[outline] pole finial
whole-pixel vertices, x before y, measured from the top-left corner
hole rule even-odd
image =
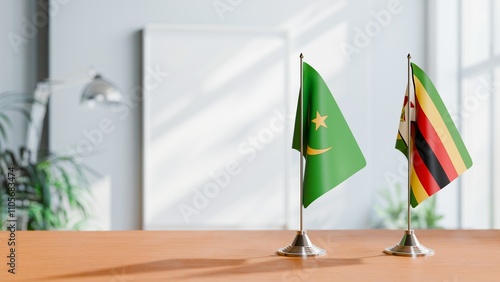
[[[409,53],[408,52],[407,59],[411,59],[411,54]]]
[[[304,57],[302,53],[301,52],[299,57],[302,58]]]

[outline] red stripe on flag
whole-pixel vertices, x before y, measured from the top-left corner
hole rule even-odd
[[[451,181],[458,177],[458,174],[448,153],[444,145],[431,122],[425,114],[420,105],[417,97],[416,117],[416,121],[421,133],[437,158],[439,162],[446,174],[449,180]]]
[[[413,166],[416,174],[419,180],[429,196],[429,197],[440,190],[440,188],[438,184],[431,173],[428,169],[414,145],[413,146]]]

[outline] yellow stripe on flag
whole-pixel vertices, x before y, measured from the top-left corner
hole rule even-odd
[[[426,199],[430,197],[429,196],[424,188],[421,183],[417,175],[413,166],[412,165],[410,180],[411,178],[411,188],[417,202],[420,203]]]
[[[440,138],[439,142],[442,142],[456,170],[459,175],[467,169],[459,151],[446,125],[439,112],[433,103],[431,98],[422,84],[415,75],[414,76],[416,95],[422,109],[436,131]]]

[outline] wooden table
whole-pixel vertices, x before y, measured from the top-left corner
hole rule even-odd
[[[290,243],[295,235],[295,231],[124,231],[102,232],[25,231],[16,233],[16,275],[11,275],[7,270],[9,250],[7,244],[8,232],[0,232],[0,281],[201,281],[400,281],[437,281],[441,282],[484,281],[500,281],[500,230],[483,230],[479,231],[459,230],[417,230],[416,234],[422,244],[435,250],[436,254],[432,257],[413,258],[384,255],[381,250],[398,242],[404,233],[399,230],[351,230],[347,231],[308,231],[312,242],[327,250],[328,254],[322,257],[305,259],[276,256],[276,250]]]

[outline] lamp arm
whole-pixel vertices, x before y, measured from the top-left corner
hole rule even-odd
[[[34,98],[37,103],[33,104],[31,108],[31,121],[28,126],[26,137],[26,147],[31,153],[31,161],[35,162],[37,159],[43,128],[43,124],[45,119],[47,108],[50,96],[54,90],[58,90],[77,85],[91,81],[96,75],[96,71],[92,68],[90,68],[85,76],[80,76],[67,79],[46,79],[37,83],[34,94]]]
[[[28,125],[26,139],[27,137],[26,145],[27,149],[31,152],[31,161],[36,162],[38,154],[40,144],[40,140],[43,129],[43,125],[44,121],[49,98],[51,93],[51,87],[50,83],[46,82],[38,82],[34,94],[34,98],[37,103],[34,103],[31,108],[31,120]]]
[[[52,89],[52,91],[56,91],[62,89],[87,83],[91,82],[97,74],[97,73],[94,68],[90,68],[84,76],[83,75],[75,76],[68,78],[63,79],[55,78],[49,78],[41,82],[43,83],[47,83]]]
[[[98,95],[104,96],[108,103],[120,103],[122,99],[118,90],[111,83],[104,80],[100,76],[96,74],[94,68],[90,69],[85,77],[75,77],[63,80],[52,79],[48,79],[38,82],[34,93],[34,99],[40,103],[33,104],[31,110],[31,121],[28,126],[26,137],[27,138],[26,143],[27,148],[31,153],[31,160],[36,162],[40,144],[40,140],[43,130],[43,125],[45,118],[49,99],[54,90],[59,90],[64,88],[81,84],[85,82],[91,82],[85,89],[81,99],[92,100]]]

